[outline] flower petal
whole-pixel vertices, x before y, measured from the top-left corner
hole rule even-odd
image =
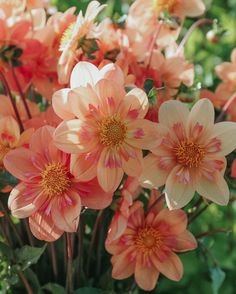
[[[214,125],[213,131],[211,135],[212,138],[216,138],[220,140],[221,144],[220,149],[222,150],[217,154],[226,155],[233,151],[236,147],[236,123],[232,122],[221,122]]]
[[[111,261],[113,266],[112,273],[112,277],[119,280],[128,278],[130,276],[134,273],[135,265],[134,261],[131,261],[130,255],[131,253],[133,248],[128,247],[128,248],[123,251],[120,254],[112,256]]]
[[[109,167],[108,164],[110,160],[111,157],[113,162],[115,160],[113,157],[117,155],[113,155],[112,151],[107,150],[109,149],[104,149],[101,154],[98,162],[97,169],[97,175],[99,184],[100,184],[104,191],[108,192],[112,192],[116,190],[120,184],[123,176],[124,172],[116,163],[112,162],[112,166]]]
[[[229,189],[227,184],[222,174],[218,171],[216,171],[214,175],[214,179],[212,180],[207,179],[207,178],[202,176],[197,183],[196,189],[199,194],[208,199],[220,205],[227,205],[229,200]]]
[[[110,205],[110,204],[112,200],[113,193],[107,193],[103,191],[98,182],[96,178],[92,180],[91,181],[82,183],[83,182],[74,183],[73,187],[78,193],[81,199],[81,205],[93,209],[103,209]]]
[[[159,116],[158,114],[160,124],[164,125],[170,128],[172,128],[175,123],[183,123],[183,125],[186,125],[189,113],[189,111],[187,107],[181,102],[173,100],[165,102],[161,105],[161,106],[159,110]]]
[[[158,253],[155,254],[157,255],[153,255],[152,260],[153,263],[157,269],[159,271],[169,279],[174,281],[178,281],[182,278],[183,272],[183,265],[181,261],[178,256],[174,253],[170,251],[166,257],[165,260],[160,260],[160,258],[158,258]]]
[[[135,279],[139,287],[146,291],[150,291],[154,289],[156,285],[159,276],[159,272],[155,267],[151,266],[144,265],[142,261],[141,260],[141,256],[137,261],[135,267]]]
[[[179,252],[185,252],[191,250],[193,250],[197,248],[197,242],[194,236],[188,231],[184,231],[176,236],[176,238],[175,242],[171,247],[172,250]]]
[[[56,91],[53,95],[52,100],[52,105],[55,112],[58,116],[64,120],[74,119],[75,116],[74,115],[70,106],[68,99],[68,95],[71,90],[72,89],[67,88]]]
[[[30,217],[29,219],[29,223],[30,229],[32,233],[37,239],[46,241],[47,242],[52,242],[58,239],[63,233],[63,231],[56,227],[56,226],[52,220],[51,215],[47,215],[41,211],[37,212]]]
[[[31,159],[35,154],[36,153],[34,153],[28,149],[24,148],[18,148],[9,152],[8,152],[4,159],[4,165],[7,170],[13,175],[17,178],[23,181],[27,181],[28,180],[32,177],[39,174],[39,170],[34,166]]]
[[[86,158],[88,157],[86,153],[84,154],[79,155],[77,154],[73,154],[71,155],[70,168],[71,172],[77,180],[78,179],[84,182],[88,181],[96,177],[97,171],[97,160],[94,160],[94,158]]]
[[[56,197],[53,200],[51,211],[53,221],[57,227],[61,230],[68,232],[76,232],[78,227],[81,208],[81,203],[79,195],[75,192],[69,191],[67,195],[66,194],[60,197]]]
[[[141,175],[139,178],[141,185],[146,188],[156,188],[160,187],[165,184],[166,180],[168,176],[169,172],[167,169],[167,171],[159,168],[159,158],[153,154],[149,154],[144,158],[143,163],[143,170]]]
[[[181,208],[188,204],[193,197],[194,195],[195,190],[192,182],[186,183],[180,181],[179,176],[176,175],[179,173],[180,167],[176,166],[171,172],[168,177],[166,183],[166,196],[167,206],[171,209],[176,209]]]
[[[45,126],[36,130],[32,136],[30,142],[30,150],[31,150],[36,153],[44,154],[45,150],[50,143],[53,139],[53,133],[55,130],[56,129],[50,126]]]
[[[65,152],[70,153],[75,153],[88,152],[96,147],[96,141],[93,136],[92,129],[80,120],[78,119],[74,119],[76,120],[65,121],[60,124],[56,129],[54,133],[54,140],[57,147]]]

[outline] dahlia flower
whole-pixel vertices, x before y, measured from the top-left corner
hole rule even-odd
[[[152,291],[155,287],[160,274],[161,273],[171,280],[178,281],[182,278],[183,272],[183,266],[181,261],[175,252],[183,252],[195,249],[197,247],[197,243],[194,237],[190,232],[186,230],[187,224],[187,217],[184,211],[180,210],[171,211],[167,209],[160,209],[160,204],[154,205],[148,212],[146,216],[141,202],[137,201],[133,205],[134,209],[131,207],[126,230],[123,233],[117,240],[110,242],[106,242],[106,250],[112,255],[111,262],[113,267],[112,272],[112,278],[120,280],[127,278],[134,274],[135,280],[139,287],[147,291]]]
[[[54,128],[49,126],[45,126],[37,130],[32,136],[29,145],[29,149],[25,148],[19,148],[9,152],[4,159],[4,165],[8,171],[21,181],[11,192],[9,197],[8,204],[13,216],[20,218],[29,218],[30,229],[36,238],[47,241],[53,241],[59,238],[64,231],[69,232],[75,232],[78,227],[81,205],[95,209],[101,209],[109,205],[112,198],[112,194],[104,192],[100,187],[96,179],[81,183],[79,179],[75,179],[70,172],[69,164],[70,162],[70,155],[63,152],[57,149],[53,141],[52,136]]]
[[[201,99],[195,104],[190,112],[184,104],[178,101],[169,101],[162,104],[159,111],[159,139],[151,154],[147,155],[144,160],[143,172],[140,179],[144,186],[149,188],[158,187],[165,185],[166,197],[168,207],[172,209],[180,208],[186,205],[193,197],[196,190],[202,196],[220,205],[226,205],[229,200],[229,190],[223,175],[226,165],[226,161],[225,156],[234,150],[236,146],[236,124],[231,122],[222,122],[214,124],[214,108],[211,102],[207,99]]]

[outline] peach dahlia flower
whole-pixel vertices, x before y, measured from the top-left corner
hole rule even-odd
[[[183,252],[195,249],[197,247],[197,243],[194,237],[190,232],[186,230],[187,224],[187,217],[184,211],[180,210],[171,211],[167,209],[160,209],[159,203],[150,209],[145,216],[141,201],[136,201],[131,208],[126,229],[120,237],[120,238],[112,242],[106,242],[106,249],[112,255],[111,262],[113,266],[112,277],[119,280],[125,279],[134,274],[135,279],[139,287],[147,291],[152,291],[155,287],[160,274],[164,275],[168,278],[175,281],[179,281],[183,274],[183,266],[181,261],[175,252]]]
[[[128,176],[137,176],[141,174],[142,168],[142,149],[149,149],[153,147],[155,143],[156,129],[156,124],[144,119],[148,109],[149,103],[146,95],[141,89],[135,88],[126,94],[123,87],[111,80],[102,79],[97,82],[95,86],[80,87],[72,89],[69,93],[69,103],[74,115],[77,119],[65,121],[57,127],[54,138],[57,146],[63,151],[74,154],[72,157],[71,168],[74,175],[85,181],[89,180],[97,175],[99,183],[105,191],[115,191],[119,185],[125,172]]]
[[[54,128],[49,126],[45,126],[37,130],[32,136],[30,141],[29,148],[19,148],[9,152],[4,159],[4,165],[8,171],[21,181],[12,191],[9,196],[8,205],[14,217],[23,218],[29,217],[30,229],[36,238],[47,241],[53,241],[60,237],[64,231],[69,232],[75,232],[78,227],[81,205],[96,209],[101,209],[109,205],[113,194],[105,193],[99,186],[96,179],[90,181],[82,184],[79,179],[75,179],[70,172],[69,164],[70,162],[70,155],[63,152],[57,149],[53,141],[52,136]]]
[[[177,101],[169,101],[162,104],[159,111],[159,139],[155,147],[152,151],[144,160],[143,173],[141,177],[141,181],[145,187],[159,187],[165,184],[166,198],[168,207],[172,209],[180,208],[186,205],[192,198],[196,190],[202,196],[220,205],[226,205],[229,200],[229,190],[223,175],[226,165],[225,156],[235,149],[236,145],[236,124],[231,122],[222,122],[214,124],[214,108],[211,102],[207,99],[201,99],[195,104],[190,112],[186,106],[182,103]]]

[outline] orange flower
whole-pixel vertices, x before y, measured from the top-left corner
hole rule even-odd
[[[223,175],[226,165],[225,156],[234,150],[236,146],[236,124],[231,122],[223,122],[214,124],[214,109],[212,103],[206,99],[201,99],[195,104],[190,112],[184,104],[178,101],[169,101],[162,104],[159,111],[159,122],[158,129],[160,134],[155,149],[152,150],[153,154],[149,154],[144,160],[143,173],[140,179],[145,187],[159,187],[165,184],[166,196],[168,207],[172,209],[180,208],[184,206],[191,200],[194,195],[195,191],[204,197],[220,205],[226,205],[229,200],[229,190]]]
[[[63,232],[75,232],[78,227],[81,205],[96,209],[101,209],[109,205],[112,198],[112,194],[104,192],[99,186],[96,179],[82,183],[79,179],[75,179],[70,172],[69,163],[70,165],[70,156],[58,150],[54,144],[52,137],[54,130],[51,126],[46,126],[39,129],[32,135],[28,149],[24,148],[19,148],[9,152],[4,159],[4,165],[8,171],[21,181],[11,192],[8,202],[9,207],[14,217],[23,218],[29,217],[30,228],[33,234],[39,239],[47,241],[53,241],[60,237]]]
[[[0,118],[0,168],[3,168],[3,160],[6,155],[11,150],[24,145],[28,143],[34,129],[30,129],[20,134],[20,130],[18,124],[14,118],[10,116],[8,116]]]
[[[123,86],[117,84],[112,80],[102,79],[97,82],[95,86],[79,87],[69,91],[69,103],[74,115],[79,119],[69,120],[62,123],[56,129],[54,138],[58,148],[72,154],[72,171],[75,176],[87,180],[97,175],[99,183],[105,191],[115,191],[119,185],[125,172],[128,176],[139,176],[142,170],[142,149],[149,149],[155,145],[156,128],[156,124],[144,119],[148,109],[148,100],[146,95],[141,89],[135,88],[126,94]]]
[[[190,232],[186,230],[187,224],[187,217],[184,211],[180,210],[170,211],[167,209],[160,209],[160,204],[154,205],[148,212],[146,216],[141,202],[137,201],[130,210],[127,227],[123,234],[116,240],[110,243],[106,242],[106,248],[109,253],[113,255],[111,261],[113,268],[112,273],[112,277],[119,280],[127,278],[134,274],[135,279],[139,287],[149,292],[154,289],[160,273],[164,275],[168,278],[175,281],[179,281],[183,274],[183,266],[181,261],[175,252],[185,252],[197,248],[197,243],[194,237]],[[140,207],[133,209],[134,205],[136,208],[138,202]]]

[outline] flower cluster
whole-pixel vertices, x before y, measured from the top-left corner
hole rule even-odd
[[[192,250],[197,247],[197,241],[187,229],[188,215],[183,209],[193,198],[206,199],[220,205],[227,205],[230,197],[229,188],[224,176],[227,165],[225,157],[236,148],[236,122],[221,121],[226,115],[228,120],[235,121],[236,75],[236,48],[232,54],[232,61],[216,66],[216,73],[222,81],[214,93],[203,89],[198,99],[192,99],[190,103],[183,102],[181,90],[192,87],[194,80],[194,65],[186,60],[184,54],[184,41],[177,43],[185,18],[199,16],[204,13],[205,7],[202,0],[169,0],[165,1],[137,0],[131,5],[124,25],[120,25],[108,17],[97,23],[97,17],[107,6],[91,0],[85,13],[80,12],[77,16],[73,7],[64,12],[55,12],[51,15],[48,1],[6,1],[0,2],[0,78],[4,88],[0,99],[0,171],[11,173],[18,181],[18,185],[3,187],[9,191],[8,206],[13,216],[19,218],[28,218],[30,230],[37,239],[49,242],[57,240],[65,232],[77,232],[81,213],[89,209],[100,210],[108,207],[113,213],[105,244],[107,250],[112,256],[112,277],[119,280],[134,276],[139,287],[147,291],[154,289],[160,274],[178,282],[183,274],[183,265],[176,253]],[[214,107],[223,109],[216,121]],[[232,175],[236,174],[236,163],[234,161]]]

